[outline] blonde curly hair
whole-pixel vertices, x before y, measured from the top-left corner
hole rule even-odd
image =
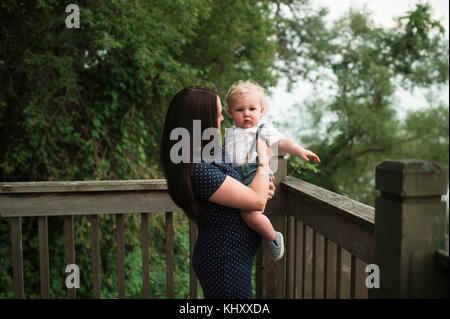
[[[231,107],[235,104],[237,100],[240,96],[254,92],[260,93],[261,106],[268,107],[265,98],[265,89],[255,82],[251,81],[241,81],[232,85],[229,90],[227,94],[226,100],[227,106],[228,111],[231,111]]]

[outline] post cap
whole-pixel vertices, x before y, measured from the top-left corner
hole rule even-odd
[[[389,160],[383,162],[376,167],[375,188],[383,192],[402,197],[440,196],[447,193],[448,177],[448,171],[438,163],[416,160],[397,160],[395,161]]]

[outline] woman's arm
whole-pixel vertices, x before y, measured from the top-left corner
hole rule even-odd
[[[237,180],[229,176],[227,176],[223,183],[209,199],[211,202],[225,206],[250,211],[260,211],[264,208],[267,201],[268,187],[267,185],[265,192],[263,187],[258,187],[259,189],[255,190],[246,186]],[[268,181],[264,182],[268,185]]]
[[[218,204],[243,210],[254,211],[256,210],[261,211],[265,206],[267,201],[269,190],[269,167],[270,149],[266,143],[260,143],[258,139],[257,147],[259,162],[257,171],[253,180],[249,187],[246,186],[232,177],[227,176],[222,184],[209,199],[210,201]]]

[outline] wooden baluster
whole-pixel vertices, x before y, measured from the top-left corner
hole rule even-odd
[[[326,269],[327,267],[326,274],[326,299],[336,299],[337,297],[336,293],[338,290],[337,284],[338,282],[337,278],[338,272],[337,267],[338,263],[337,256],[337,251],[338,249],[336,244],[330,240],[326,239],[326,248],[327,252],[326,259]]]
[[[349,299],[351,296],[350,292],[351,290],[351,257],[352,259],[350,252],[344,249],[341,249],[341,261],[340,284],[340,298],[343,299]]]
[[[91,234],[92,256],[92,269],[93,291],[93,299],[101,299],[101,293],[100,270],[100,256],[99,233],[99,222],[98,215],[91,215],[90,219],[91,221]]]
[[[286,252],[286,263],[287,267],[286,272],[286,299],[294,299],[295,279],[295,252],[296,248],[295,241],[295,218],[287,213],[287,229]]]
[[[355,298],[358,299],[367,299],[368,297],[368,289],[366,285],[366,280],[368,273],[365,271],[367,264],[362,261],[358,258],[356,258],[356,266],[355,273],[356,271],[355,280]]]
[[[64,217],[65,243],[66,266],[70,264],[75,264],[75,257],[74,240],[73,217],[74,216],[70,215]],[[66,298],[73,299],[77,298],[76,297],[76,288],[67,288]]]
[[[356,258],[352,253],[351,257],[351,261],[350,280],[350,299],[355,299],[356,283]]]
[[[14,298],[24,298],[24,290],[23,267],[23,259],[22,238],[22,234],[21,217],[12,217],[10,222],[11,228],[12,250],[13,277],[14,291]]]
[[[304,235],[304,229],[305,225],[297,219],[295,221],[295,248],[296,246],[295,253],[295,285],[294,298],[298,299],[302,299],[304,295],[303,293],[304,289],[304,264],[305,248],[304,244],[305,240]]]
[[[189,260],[190,266],[190,298],[192,299],[196,299],[198,298],[197,293],[197,286],[198,288],[197,279],[192,264],[193,253],[195,245],[197,234],[197,228],[195,223],[193,220],[189,219],[189,240],[190,256]]]
[[[304,286],[304,290],[303,299],[313,299],[313,286],[314,282],[313,277],[314,276],[313,269],[313,231],[310,227],[305,225],[306,226],[305,231],[305,250],[304,263],[305,267]]]
[[[324,279],[323,286],[323,298],[326,299],[328,298],[328,274],[328,237],[327,239],[324,235],[324,272],[323,277],[324,275],[323,281]]]
[[[166,295],[167,299],[174,299],[174,288],[173,284],[174,278],[173,271],[174,273],[173,254],[173,212],[166,212],[165,217],[166,215],[166,274],[167,290]]]
[[[125,272],[124,268],[125,264],[125,260],[124,237],[124,214],[116,214],[117,247],[117,269],[118,291],[118,296],[121,300],[125,298]]]
[[[50,298],[50,285],[49,258],[48,235],[48,223],[47,216],[38,216],[39,240],[39,244],[40,266],[40,272],[41,294],[41,298],[46,298],[46,299]]]
[[[149,213],[141,213],[141,229],[142,251],[142,270],[143,292],[143,298],[148,299],[150,295],[150,289],[149,266],[149,240],[148,225],[148,221]]]
[[[323,299],[325,295],[324,294],[325,262],[325,239],[323,235],[319,233],[315,232],[315,238],[314,243],[315,241],[314,258],[315,262],[314,267],[315,271],[314,280],[314,299]]]
[[[341,285],[341,247],[337,245],[336,256],[336,287],[336,299],[340,299],[341,289],[340,287]]]

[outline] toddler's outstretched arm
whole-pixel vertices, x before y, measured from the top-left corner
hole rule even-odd
[[[318,163],[320,162],[320,158],[314,153],[304,148],[299,145],[293,140],[288,138],[285,138],[278,141],[278,148],[283,151],[290,154],[301,158],[306,161],[309,161],[310,157],[314,162]]]

